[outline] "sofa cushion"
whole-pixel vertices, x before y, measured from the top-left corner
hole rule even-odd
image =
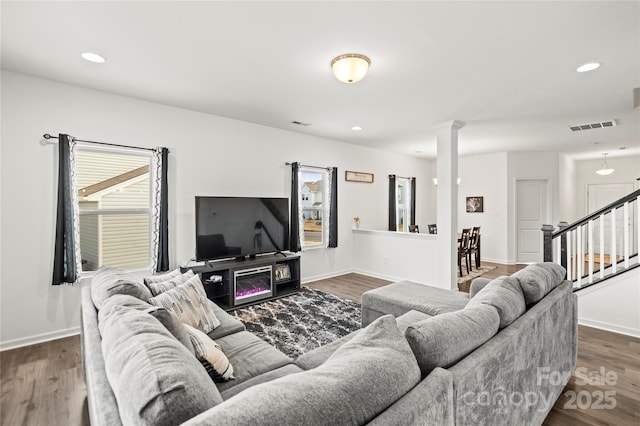
[[[342,346],[322,366],[303,372],[289,375],[251,387],[229,399],[220,405],[190,421],[191,425],[216,425],[239,424],[282,425],[322,424],[331,425],[361,425],[370,421],[413,388],[420,380],[420,370],[408,344],[399,330],[393,317],[388,315],[375,321]]]
[[[536,303],[563,281],[567,271],[560,265],[550,262],[531,264],[525,268],[511,275],[518,279],[523,292],[526,304],[529,305]]]
[[[226,400],[251,387],[263,383],[268,382],[287,375],[302,372],[303,370],[299,367],[293,364],[288,364],[286,365],[264,373],[239,384],[226,390],[221,393],[223,399]]]
[[[490,305],[496,308],[500,317],[500,329],[509,325],[524,313],[526,309],[523,293],[520,284],[516,278],[503,276],[492,281],[479,291],[474,297],[470,299],[465,309],[484,304]]]
[[[147,301],[152,295],[148,288],[138,280],[131,274],[120,269],[109,267],[102,267],[96,272],[91,281],[91,296],[95,307],[100,310],[106,300],[113,295],[118,294],[127,294],[142,300]]]
[[[247,330],[244,324],[236,318],[229,314],[213,302],[209,300],[209,305],[216,317],[220,322],[219,326],[215,328],[212,332],[208,333],[209,337],[215,340],[225,336]]]
[[[491,281],[491,279],[483,277],[479,277],[474,279],[471,283],[469,290],[469,298],[472,298]]]
[[[214,381],[225,381],[233,379],[233,367],[219,345],[212,339],[203,332],[188,325],[185,325],[195,350],[196,357],[200,360],[207,371]]]
[[[209,333],[219,326],[220,322],[217,318],[210,304],[200,280],[199,276],[195,275],[185,283],[163,293],[149,299],[150,303],[157,306],[161,306],[178,316],[181,322],[192,326],[200,330],[205,333]]]
[[[163,281],[146,281],[150,278],[145,278],[145,283],[150,290],[153,296],[156,296],[166,291],[167,291],[187,282],[191,278],[195,275],[192,270],[187,271],[187,272]]]
[[[188,333],[185,327],[176,316],[164,308],[155,306],[129,295],[119,294],[111,297],[105,301],[102,309],[107,311],[116,305],[123,306],[145,312],[149,314],[155,318],[179,341],[195,356],[195,351]]]
[[[104,356],[107,378],[116,398],[123,425],[143,424],[164,425],[179,424],[223,401],[220,394],[196,358],[180,343],[154,318],[144,312],[123,306],[113,305],[109,310],[99,310],[99,327],[102,338],[102,349]]]
[[[284,354],[272,346],[251,333],[246,331],[241,332],[229,335],[216,340],[231,363],[234,367],[234,372],[235,380],[225,382],[217,383],[218,389],[222,392],[264,373],[284,366],[292,363],[292,360]]]
[[[449,368],[495,335],[498,330],[500,320],[497,310],[492,306],[480,304],[476,306],[450,313],[446,313],[428,318],[409,326],[405,332],[405,336],[419,364],[423,377],[427,376],[435,367]]]

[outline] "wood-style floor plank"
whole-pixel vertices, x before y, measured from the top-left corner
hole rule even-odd
[[[86,387],[83,380],[79,335],[12,350],[0,352],[1,388],[0,425],[89,425],[86,403]],[[579,377],[573,376],[544,423],[549,426],[564,425],[629,425],[640,424],[640,339],[588,327],[579,326],[579,334],[577,367],[585,368],[593,377],[603,368],[616,374],[615,384],[596,385],[582,384]],[[388,284],[389,281],[356,274],[347,274],[341,276],[304,284],[310,287],[316,288],[359,303],[363,292]],[[571,392],[582,396],[581,406],[588,394],[592,401],[604,391],[612,392],[617,406],[612,410],[583,407],[571,404]],[[510,274],[522,267],[517,265],[493,265],[497,268],[484,275],[489,278]]]

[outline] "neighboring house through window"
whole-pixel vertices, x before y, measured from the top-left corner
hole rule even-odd
[[[80,219],[80,246],[83,271],[93,271],[102,266],[108,266],[125,268],[138,267],[146,267],[150,265],[151,193],[150,169],[151,163],[151,154],[124,150],[102,149],[78,147],[76,159],[78,196]]]
[[[328,236],[328,223],[325,219],[328,215],[326,201],[329,197],[326,193],[328,186],[328,171],[310,168],[300,167],[301,193],[301,197],[302,203],[300,207],[302,210],[303,248],[318,247],[325,247]]]

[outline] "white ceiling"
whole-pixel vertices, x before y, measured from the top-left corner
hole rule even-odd
[[[153,1],[131,2],[1,2],[2,35],[2,69],[165,104],[342,141],[432,158],[436,155],[434,125],[453,118],[468,123],[459,133],[460,155],[507,151],[540,150],[562,151],[577,159],[597,157],[608,151],[611,157],[640,153],[640,110],[633,110],[632,89],[640,86],[640,1],[470,2],[271,2]],[[331,75],[330,62],[336,55],[353,52],[368,55],[373,63],[365,80],[352,86],[340,83]],[[572,133],[568,125],[597,122],[616,118],[619,126]],[[97,52],[108,59],[104,65],[91,64],[79,58],[83,51]],[[599,70],[580,74],[574,68],[591,60],[603,63]],[[291,124],[294,120],[313,124],[307,128]],[[355,124],[364,128],[360,133],[350,130]]]

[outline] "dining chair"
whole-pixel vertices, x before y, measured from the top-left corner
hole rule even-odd
[[[468,260],[471,264],[475,264],[475,268],[480,268],[480,237],[481,239],[480,231],[480,227],[473,227],[471,231],[469,246],[468,255]],[[470,262],[473,256],[474,262]]]
[[[458,264],[459,274],[461,278],[463,276],[462,269],[462,260],[464,257],[465,261],[467,274],[470,272],[469,267],[470,263],[468,259],[469,248],[471,228],[463,228],[459,241],[458,252]]]

